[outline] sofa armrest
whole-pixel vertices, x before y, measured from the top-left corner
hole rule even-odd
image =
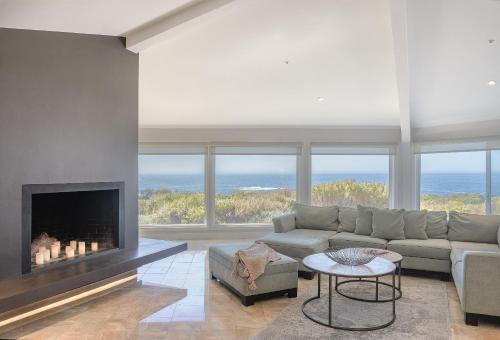
[[[466,251],[463,258],[464,264],[463,301],[463,308],[466,313],[471,313],[500,316],[500,252],[474,251]]]
[[[274,230],[277,233],[284,233],[292,230],[295,229],[295,214],[287,214],[279,217],[273,218],[273,222]]]

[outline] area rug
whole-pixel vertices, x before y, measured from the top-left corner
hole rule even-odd
[[[447,292],[446,283],[436,280],[405,277],[403,283],[403,297],[396,302],[396,319],[393,324],[383,329],[372,331],[346,331],[334,329],[320,325],[306,318],[301,309],[302,303],[308,298],[316,295],[317,289],[315,284],[282,311],[270,325],[254,337],[255,340],[280,339],[296,340],[309,339],[385,339],[389,340],[410,339],[440,340],[450,339],[450,330]],[[391,317],[391,303],[370,303],[355,301],[333,293],[333,308],[334,322],[349,326],[369,326],[389,321]],[[316,300],[306,307],[308,311],[314,311],[319,319],[327,322],[328,318],[327,277],[323,276],[321,294],[324,298]],[[342,292],[366,298],[374,296],[374,286],[367,283],[354,283],[338,287]],[[385,287],[380,289],[380,297],[385,299],[392,291]]]

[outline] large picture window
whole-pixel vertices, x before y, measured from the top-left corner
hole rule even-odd
[[[290,211],[292,204],[296,200],[297,168],[297,147],[217,147],[215,151],[215,218],[216,224],[271,224],[272,218]]]
[[[139,156],[139,225],[180,225],[205,224],[205,201],[204,184],[205,154],[144,154]]]
[[[354,207],[358,204],[377,207],[388,207],[390,194],[389,186],[390,178],[390,150],[386,148],[375,148],[371,149],[324,147],[312,147],[312,161],[311,165],[312,181],[312,204],[323,206],[337,205],[341,206]]]
[[[482,214],[486,213],[487,183],[487,171],[486,164],[487,156],[486,151],[473,151],[469,152],[455,152],[425,153],[420,155],[420,209],[435,210],[456,211],[469,213]]]

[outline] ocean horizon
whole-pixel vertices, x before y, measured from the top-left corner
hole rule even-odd
[[[220,194],[229,194],[233,192],[246,190],[255,191],[268,191],[282,189],[296,190],[296,176],[292,174],[222,174],[216,176],[216,191]],[[448,195],[460,193],[468,193],[485,194],[486,179],[484,173],[423,173],[421,177],[421,194]],[[139,192],[149,189],[157,190],[164,188],[176,192],[202,192],[204,188],[204,176],[200,174],[140,174],[139,179]],[[389,183],[388,175],[381,173],[325,173],[323,174],[313,174],[312,179],[313,184],[329,183],[341,180],[351,179],[361,182],[373,182],[385,184]],[[492,180],[492,195],[500,196],[500,173],[492,173]]]

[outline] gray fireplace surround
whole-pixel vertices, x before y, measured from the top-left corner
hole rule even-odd
[[[27,184],[22,186],[22,273],[25,274],[32,272],[31,255],[32,229],[32,211],[33,213],[32,204],[34,195],[43,194],[76,193],[87,192],[87,194],[95,192],[110,193],[114,200],[119,202],[113,202],[117,209],[116,213],[117,217],[115,223],[118,230],[116,232],[116,239],[114,247],[123,249],[125,245],[124,210],[124,202],[125,182],[96,182],[94,183],[74,183],[52,184]],[[86,259],[79,258],[65,263],[58,263],[57,266],[65,265]]]

